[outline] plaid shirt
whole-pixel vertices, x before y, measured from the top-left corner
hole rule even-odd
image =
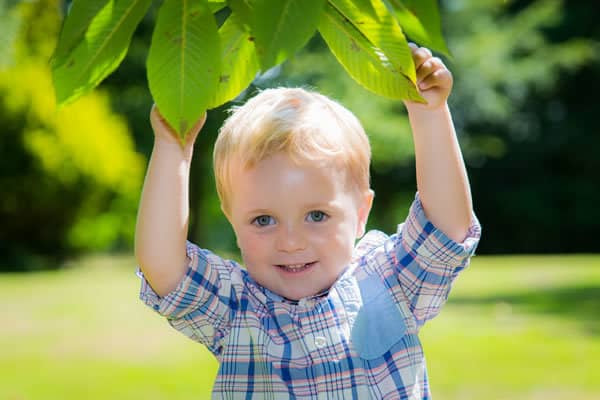
[[[467,266],[480,238],[480,227],[475,217],[463,244],[454,242],[427,220],[417,195],[405,223],[400,225],[396,234],[389,236],[377,231],[370,231],[357,243],[352,262],[327,293],[295,302],[283,298],[256,283],[240,265],[189,243],[187,249],[191,262],[186,275],[175,290],[161,299],[143,278],[140,299],[166,318],[173,327],[208,348],[219,361],[220,366],[213,390],[214,399],[430,399],[430,393],[423,350],[417,335],[421,326],[429,319],[438,314],[448,295],[452,282],[459,272]]]

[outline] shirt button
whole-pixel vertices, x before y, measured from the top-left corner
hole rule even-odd
[[[327,345],[327,341],[325,337],[320,336],[316,336],[318,337],[315,337],[315,346],[318,348],[322,348],[326,346]]]

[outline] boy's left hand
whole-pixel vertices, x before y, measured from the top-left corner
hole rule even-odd
[[[453,83],[453,78],[451,73],[446,67],[440,58],[434,57],[429,49],[423,47],[419,47],[413,43],[408,43],[412,50],[412,55],[416,70],[417,78],[417,86],[421,95],[427,102],[427,104],[423,104],[406,101],[405,103],[407,107],[416,107],[431,110],[439,108],[441,106],[445,105],[451,91]]]

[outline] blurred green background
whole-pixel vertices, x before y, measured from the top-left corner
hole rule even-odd
[[[596,1],[518,0],[447,0],[440,2],[444,30],[453,58],[446,61],[456,79],[450,102],[471,181],[475,209],[485,232],[471,267],[460,277],[442,314],[424,328],[423,335],[434,397],[441,399],[600,399],[600,206],[600,138],[597,120],[600,110],[600,9]],[[152,140],[148,117],[151,104],[144,67],[158,1],[137,30],[124,63],[96,91],[76,102],[56,111],[48,64],[68,2],[55,0],[0,1],[0,276],[0,399],[140,398],[157,399],[208,398],[217,364],[207,351],[175,332],[137,300],[138,281],[134,274],[135,262],[131,254],[137,204]],[[284,85],[304,85],[339,100],[359,117],[370,136],[373,148],[372,185],[377,194],[369,227],[390,232],[404,218],[415,192],[414,161],[411,136],[403,104],[380,98],[359,87],[343,71],[317,35],[296,57],[260,76],[233,104],[242,102],[261,88]],[[211,171],[212,144],[231,104],[212,111],[197,143],[191,181],[191,240],[225,254],[237,255],[232,231],[220,211]]]

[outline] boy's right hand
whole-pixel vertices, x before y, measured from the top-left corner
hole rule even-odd
[[[151,110],[150,117],[150,121],[154,132],[156,144],[171,146],[177,145],[184,150],[191,150],[200,131],[206,120],[207,115],[206,111],[190,130],[186,134],[184,139],[180,138],[176,131],[172,128],[160,113],[157,106],[154,104]]]

